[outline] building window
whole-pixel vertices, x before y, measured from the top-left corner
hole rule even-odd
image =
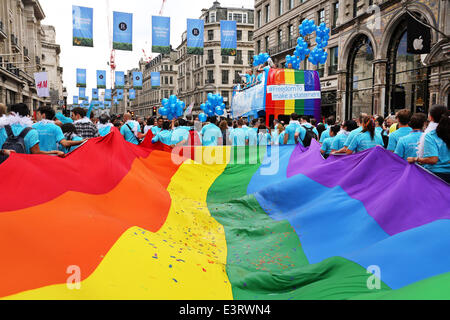
[[[248,51],[248,64],[251,65],[253,64],[253,56],[255,55],[254,52],[255,51]]]
[[[173,85],[173,77],[170,77],[170,84]]]
[[[238,23],[247,23],[247,14],[239,13],[229,13],[228,16],[228,20],[233,20],[237,22]]]
[[[257,42],[256,51],[257,49],[257,54],[260,54],[261,52],[261,40],[258,40]]]
[[[284,0],[278,0],[278,14],[280,17],[283,13],[284,7],[283,9],[283,4]]]
[[[318,11],[318,24],[320,25],[321,23],[325,23],[325,11],[326,10],[322,9]]]
[[[295,5],[294,1],[296,0],[288,0],[289,6],[289,10],[293,9]]]
[[[237,50],[236,54],[235,63],[236,64],[243,64],[242,57],[242,50]]]
[[[214,39],[214,30],[208,30],[208,41],[213,41]]]
[[[242,41],[242,30],[237,30],[237,41]]]
[[[216,21],[216,14],[215,12],[211,12],[209,16],[209,22],[211,23],[215,23]]]
[[[278,36],[278,43],[280,46],[283,40],[283,32],[282,30],[278,30],[277,34]]]
[[[209,84],[210,82],[210,84],[214,83],[214,71],[212,70],[208,70],[207,73],[207,80]]]
[[[334,75],[337,73],[338,67],[338,59],[339,51],[337,45],[336,47],[330,48],[330,65],[328,73],[328,75]]]
[[[240,75],[242,71],[240,70],[235,70],[234,83],[235,84],[240,84],[241,82],[241,77]]]
[[[253,31],[249,31],[248,34],[248,41],[253,41]]]
[[[228,103],[229,96],[229,92],[227,91],[222,91],[221,94],[224,99],[225,104],[227,101]]]
[[[265,23],[271,22],[270,21],[270,5],[271,4],[265,6]]]
[[[294,28],[294,26],[293,25],[289,25],[288,28],[288,41],[291,42],[291,40],[295,39]]]
[[[223,84],[227,85],[229,82],[229,71],[227,70],[222,70],[222,84]]]
[[[229,62],[229,56],[222,56],[222,63],[224,64],[228,64]]]
[[[357,15],[358,7],[357,9],[357,4],[359,0],[353,0],[353,17],[354,19]]]
[[[401,22],[395,31],[389,45],[388,54],[388,62],[386,75],[387,79],[387,86],[386,105],[389,112],[394,113],[400,109],[408,109],[413,113],[428,113],[430,104],[429,81],[429,75],[430,71],[428,67],[422,64],[420,55],[411,54],[407,53],[407,26],[405,21]]]
[[[265,50],[267,51],[269,50],[270,38],[271,37],[267,36],[265,38]]]
[[[208,62],[209,64],[214,63],[214,55],[213,50],[208,50]]]
[[[333,16],[332,27],[334,28],[336,27],[339,15],[339,2],[335,2],[334,4],[333,2]]]
[[[257,26],[259,29],[262,25],[262,14],[261,10],[258,10],[257,15]]]
[[[347,119],[352,119],[358,117],[360,113],[374,114],[373,103],[373,64],[374,54],[372,45],[367,36],[361,35],[354,41],[351,49],[347,68],[348,72],[347,83],[347,90],[349,93],[347,97]]]

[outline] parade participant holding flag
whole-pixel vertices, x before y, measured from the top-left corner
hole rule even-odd
[[[155,136],[160,132],[161,132],[163,125],[164,122],[164,118],[160,117],[157,121],[155,127],[154,125],[151,129],[152,134]]]
[[[424,126],[427,119],[426,115],[422,113],[418,113],[413,115],[411,119],[409,124],[413,131],[408,135],[399,139],[395,152],[398,156],[406,160],[410,157],[418,157],[418,148],[420,139],[423,133]]]
[[[338,153],[338,151],[343,149],[346,141],[350,133],[358,127],[357,123],[353,120],[347,120],[349,121],[345,121],[343,125],[341,130],[333,141],[332,148],[332,154]]]
[[[232,146],[246,146],[248,143],[248,136],[247,132],[248,131],[243,128],[244,124],[244,120],[243,119],[239,119],[237,123],[238,127],[233,130],[230,134],[230,140],[232,144]]]
[[[172,124],[169,122],[167,121],[162,124],[162,129],[154,138],[153,136],[152,143],[154,144],[158,142],[160,142],[164,144],[169,146],[173,146],[172,139],[172,133],[171,128]]]
[[[104,137],[105,136],[109,134],[113,125],[110,121],[110,117],[108,115],[104,114],[102,114],[99,118],[99,122],[97,125],[97,126],[100,136]]]
[[[209,117],[208,120],[209,124],[206,125],[202,128],[201,133],[202,140],[203,146],[215,146],[222,145],[223,143],[222,133],[219,127],[217,127],[217,118],[213,116],[214,117]]]
[[[38,122],[33,125],[33,128],[36,129],[39,135],[40,147],[42,151],[50,151],[58,149],[58,144],[62,145],[64,148],[69,149],[72,147],[77,146],[83,143],[83,140],[79,141],[71,141],[66,139],[61,128],[54,123],[51,119],[55,119],[55,112],[52,108],[48,107],[42,107],[37,110],[36,115]]]
[[[383,146],[383,142],[380,136],[376,134],[375,129],[375,121],[370,117],[368,116],[363,119],[363,125],[362,132],[355,137],[352,142],[349,146],[346,152],[348,156],[354,153],[358,153],[369,149],[377,146]]]
[[[397,146],[398,140],[403,137],[408,135],[412,130],[409,126],[409,123],[411,119],[411,113],[409,110],[405,109],[398,112],[397,115],[398,126],[396,131],[390,134],[389,139],[389,141],[387,149],[388,151],[395,152],[395,150]]]
[[[32,128],[33,123],[29,116],[29,110],[27,105],[21,103],[10,106],[10,115],[6,116],[0,118],[0,146],[2,149],[11,150],[22,153],[31,154],[53,155],[64,156],[63,152],[51,150],[52,151],[42,151],[40,148],[40,143],[38,131]],[[15,143],[10,142],[19,138]]]
[[[96,125],[92,123],[92,121],[88,118],[85,116],[87,115],[86,110],[80,107],[78,107],[73,110],[72,120],[74,120],[74,125],[77,131],[80,135],[82,138],[87,139],[96,138],[100,136]]]
[[[139,145],[141,139],[145,138],[145,135],[141,133],[139,124],[135,121],[132,120],[132,117],[130,113],[125,113],[123,117],[125,124],[121,127],[120,132],[124,137],[126,141],[132,143],[136,145]]]

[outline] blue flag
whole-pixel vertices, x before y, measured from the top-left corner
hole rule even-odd
[[[104,104],[106,109],[111,109],[111,101],[105,101],[105,103]]]
[[[160,72],[152,72],[151,75],[151,83],[152,89],[156,89],[160,87],[161,85],[160,76]]]
[[[133,72],[133,85],[134,89],[141,90],[143,87],[143,76],[142,72]]]
[[[187,19],[187,53],[195,55],[203,55],[204,51],[204,20],[198,19]]]
[[[105,96],[104,100],[107,101],[111,101],[112,97],[112,90],[110,89],[106,89],[105,92]]]
[[[133,14],[129,13],[113,12],[113,48],[117,50],[132,51],[133,28],[132,24],[133,20]]]
[[[135,89],[130,89],[129,92],[129,100],[135,100],[136,98],[136,93]]]
[[[100,109],[105,109],[104,101],[100,101],[99,106]]]
[[[104,70],[97,70],[97,88],[100,89],[106,89],[106,71]]]
[[[119,105],[119,102],[117,97],[114,97],[113,101],[114,105]]]
[[[78,96],[73,96],[73,105],[78,105],[79,103],[79,101]]]
[[[122,89],[117,89],[117,98],[119,101],[123,101],[124,97],[124,90]]]
[[[92,100],[94,100],[94,101],[99,99],[98,90],[98,89],[93,88],[92,91]]]
[[[237,44],[237,25],[236,21],[220,21],[221,33],[221,56],[236,56]]]
[[[124,72],[118,71],[116,71],[115,74],[115,88],[118,89],[123,89],[125,85]]]
[[[76,6],[72,6],[73,18],[73,46],[78,46],[93,47],[93,9],[91,8]]]
[[[76,85],[77,87],[81,87],[86,88],[86,69],[78,69],[77,67],[76,72],[77,83]]]
[[[152,16],[152,52],[166,54],[170,54],[170,17]]]
[[[79,90],[79,99],[82,100],[86,100],[86,88],[84,88],[80,87]]]

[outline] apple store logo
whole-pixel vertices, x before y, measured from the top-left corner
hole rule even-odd
[[[423,50],[424,45],[423,44],[423,40],[421,35],[419,38],[414,40],[413,45],[414,49],[418,51],[419,51]]]
[[[122,31],[126,31],[127,29],[127,24],[123,22],[122,21],[119,25],[119,29]]]

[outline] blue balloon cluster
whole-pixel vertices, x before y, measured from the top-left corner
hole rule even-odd
[[[225,111],[225,106],[223,97],[219,94],[215,94],[209,93],[207,97],[207,102],[202,104],[199,108],[204,112],[199,115],[199,120],[202,122],[206,122],[207,118],[207,117],[211,117],[216,115],[220,116],[224,115]]]
[[[263,64],[267,62],[270,57],[271,56],[267,53],[261,53],[258,55],[254,55],[253,60],[254,60],[253,65],[255,67]]]
[[[317,26],[315,24],[314,20],[305,19],[299,27],[300,35],[303,36],[303,37],[308,35],[311,34],[317,30]]]
[[[326,28],[326,24],[322,22],[317,28],[316,33],[316,42],[318,47],[320,48],[324,48],[328,45],[328,41],[330,38],[330,30],[327,26]]]
[[[162,106],[158,111],[161,116],[167,116],[168,119],[171,120],[175,119],[179,117],[183,116],[186,105],[185,102],[179,100],[176,95],[171,95],[168,100],[167,98],[166,98],[162,100]]]
[[[326,63],[328,57],[328,53],[323,49],[328,45],[328,41],[330,38],[330,29],[326,27],[326,23],[322,23],[318,26],[316,26],[313,20],[305,19],[299,27],[299,31],[301,36],[297,40],[297,44],[296,48],[294,52],[294,56],[286,56],[286,68],[291,63],[294,69],[298,69],[300,66],[300,62],[304,60],[308,56],[308,60],[314,65],[322,64]],[[316,39],[317,47],[311,51],[308,47],[307,43],[302,37],[312,34],[312,33],[316,32]]]

